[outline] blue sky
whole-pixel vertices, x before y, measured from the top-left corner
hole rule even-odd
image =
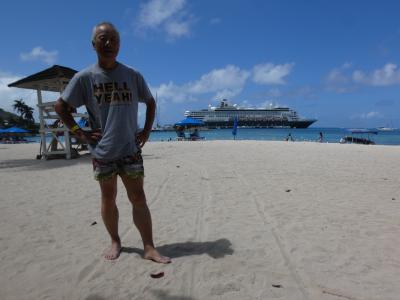
[[[315,127],[370,127],[387,126],[400,127],[400,1],[392,0],[318,0],[273,0],[207,0],[93,1],[29,1],[25,0],[3,2],[0,18],[2,41],[0,67],[0,107],[10,111],[13,100],[21,98],[30,105],[35,106],[36,96],[34,91],[7,88],[7,84],[56,64],[79,70],[95,62],[96,58],[90,42],[92,26],[104,20],[113,22],[121,33],[121,48],[119,60],[135,68],[143,74],[159,104],[159,120],[161,124],[173,123],[181,119],[185,110],[205,108],[210,104],[217,105],[222,98],[227,98],[233,103],[260,108],[270,103],[293,108],[302,116],[319,119]],[[48,93],[46,100],[55,100],[57,95]]]

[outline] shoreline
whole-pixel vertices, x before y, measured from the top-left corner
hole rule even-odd
[[[341,128],[309,128],[307,129],[239,129],[235,140],[267,141],[284,141],[290,133],[296,142],[301,141],[319,141],[320,136],[319,133],[323,132],[323,141],[330,143],[339,143],[341,138],[350,135],[349,129]],[[392,132],[380,132],[376,135],[370,135],[372,136],[355,134],[354,137],[367,137],[379,145],[400,145],[400,131],[394,131]],[[200,136],[205,138],[205,141],[219,140],[228,141],[233,141],[232,130],[228,129],[220,129],[218,130],[214,130],[200,131]],[[176,140],[177,136],[175,132],[167,131],[163,132],[155,131],[150,134],[150,141],[163,141]],[[33,138],[33,140],[39,143],[40,141],[39,137]],[[49,143],[52,137],[48,137],[48,141]]]

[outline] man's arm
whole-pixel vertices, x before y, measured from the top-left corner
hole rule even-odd
[[[154,120],[155,117],[156,105],[154,98],[151,98],[148,102],[144,103],[146,104],[146,115],[145,124],[143,130],[137,134],[137,137],[136,137],[139,147],[142,148],[149,138]]]
[[[60,97],[55,104],[55,110],[56,112],[64,123],[78,139],[86,143],[91,144],[95,143],[101,138],[101,134],[97,132],[91,132],[85,131],[78,126],[73,117],[71,113],[70,107],[67,102],[66,102]]]

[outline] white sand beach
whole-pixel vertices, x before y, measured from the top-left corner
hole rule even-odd
[[[144,147],[145,189],[153,218],[154,238],[159,250],[173,259],[172,265],[160,265],[141,258],[141,242],[137,230],[132,226],[130,205],[121,183],[118,198],[120,213],[120,232],[124,248],[119,259],[112,262],[104,260],[101,253],[110,243],[101,219],[98,183],[93,180],[90,157],[86,155],[74,160],[35,160],[40,144],[0,145],[0,299],[99,299],[165,299],[169,300],[222,299],[323,299],[329,300],[400,299],[400,148],[396,146],[378,146],[250,141],[205,141],[201,142],[150,142]],[[149,274],[164,271],[164,278],[153,279]]]

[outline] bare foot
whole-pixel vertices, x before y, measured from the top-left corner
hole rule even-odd
[[[146,259],[151,260],[158,263],[165,264],[171,263],[171,259],[169,257],[163,256],[154,248],[150,247],[149,246],[146,250],[145,248],[144,259]]]
[[[112,242],[111,247],[106,250],[104,254],[104,258],[108,260],[113,260],[117,259],[120,255],[121,249],[121,244],[116,242]]]

